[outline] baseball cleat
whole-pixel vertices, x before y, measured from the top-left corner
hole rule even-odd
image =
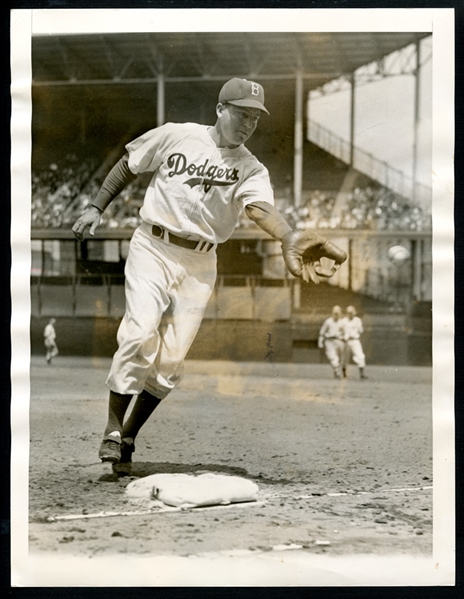
[[[121,447],[121,454],[120,461],[113,464],[113,471],[119,476],[127,476],[131,474],[132,468],[132,454],[135,450],[135,446],[132,438],[127,438],[122,440]]]
[[[99,451],[99,457],[102,462],[109,462],[114,464],[120,461],[121,457],[121,443],[113,438],[105,438],[101,444]]]
[[[132,454],[135,450],[134,442],[132,438],[123,438],[121,445],[121,454],[120,463],[132,463]]]

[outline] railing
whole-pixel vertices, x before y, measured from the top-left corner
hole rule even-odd
[[[388,163],[377,158],[372,154],[354,146],[353,151],[353,168],[366,175],[392,191],[425,209],[430,209],[432,194],[431,187],[418,182],[414,183],[413,178]],[[310,121],[308,131],[308,140],[347,164],[351,164],[351,147],[349,142],[314,121]]]
[[[430,231],[412,231],[390,230],[381,231],[343,230],[325,230],[324,234],[347,252],[348,262],[329,280],[329,285],[382,302],[406,304],[411,301],[431,301],[432,287],[432,235]],[[32,232],[36,242],[41,239],[41,245],[55,243],[61,247],[55,247],[56,261],[50,253],[47,260],[37,261],[31,273],[32,317],[92,317],[121,318],[125,308],[122,244],[127,242],[130,231],[112,230],[112,241],[102,237],[92,240],[93,244],[119,243],[119,262],[89,261],[83,262],[79,259],[78,244],[70,231],[55,231],[47,230],[42,238],[38,231]],[[299,309],[299,285],[297,280],[276,273],[274,261],[271,269],[264,268],[267,254],[263,254],[263,272],[274,273],[265,277],[260,275],[220,275],[206,315],[209,319],[231,319],[286,320],[293,317],[294,309]],[[394,245],[404,245],[410,252],[411,258],[403,268],[397,269],[388,261],[388,249]],[[256,239],[263,238],[261,229]],[[61,245],[66,245],[66,251],[62,251]],[[273,261],[275,255],[269,254]]]
[[[33,317],[102,317],[119,319],[123,316],[125,307],[124,282],[124,275],[85,275],[81,274],[70,277],[52,277],[46,276],[32,277],[31,296]],[[260,276],[227,275],[219,276],[205,314],[206,319],[231,319],[276,321],[289,320],[291,316],[293,288],[293,279],[267,279]]]
[[[365,233],[346,235],[340,231],[334,242],[347,251],[348,261],[328,282],[330,286],[382,302],[405,305],[413,301],[431,301],[432,263],[432,234],[406,234],[391,231],[372,235]],[[121,318],[125,310],[124,274],[97,274],[77,273],[67,276],[52,275],[45,272],[31,278],[32,317],[100,317]],[[291,319],[294,309],[300,309],[299,293],[300,289],[299,281],[292,278],[272,278],[259,275],[220,275],[205,316],[211,319],[253,319],[271,321]],[[400,269],[388,261],[388,248],[399,244],[403,245],[410,251],[410,260]],[[317,307],[313,297],[311,310]]]

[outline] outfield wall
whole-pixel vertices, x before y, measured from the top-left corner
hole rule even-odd
[[[307,315],[306,322],[296,321],[275,322],[205,319],[188,355],[188,359],[215,360],[254,361],[310,363],[327,363],[324,354],[317,346],[317,337],[321,322],[321,314],[313,318]],[[365,330],[363,344],[368,364],[387,365],[431,365],[431,334],[430,323],[422,318],[418,318],[414,330],[408,324],[408,319],[402,314],[369,315],[364,318]],[[86,318],[58,317],[55,324],[58,346],[62,355],[110,357],[116,349],[116,333],[120,320],[116,318]],[[44,354],[42,333],[48,318],[31,318],[31,350],[34,355]]]

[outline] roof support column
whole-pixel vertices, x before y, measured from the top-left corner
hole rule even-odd
[[[158,62],[157,87],[157,125],[158,127],[164,124],[165,120],[165,76],[163,70],[163,61],[161,56]]]
[[[353,169],[354,165],[354,150],[355,146],[354,142],[355,134],[355,107],[356,103],[355,92],[355,72],[352,72],[350,79],[351,83],[350,104],[350,165]]]
[[[300,68],[296,73],[295,88],[295,112],[294,135],[294,180],[293,184],[294,206],[298,208],[301,204],[302,195],[303,151],[303,95],[304,91],[303,84],[303,73]]]
[[[413,139],[413,153],[412,176],[412,198],[413,204],[416,200],[417,175],[418,167],[418,137],[419,131],[420,109],[420,85],[421,81],[420,74],[421,76],[420,61],[420,40],[416,40],[416,57],[415,80],[414,112]]]

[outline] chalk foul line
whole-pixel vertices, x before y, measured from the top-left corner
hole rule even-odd
[[[222,510],[247,507],[260,507],[265,505],[267,501],[250,501],[246,502],[239,502],[222,505],[178,507],[165,506],[161,507],[142,510],[122,511],[105,511],[89,514],[73,514],[54,516],[49,516],[46,521],[52,523],[52,522],[113,517],[124,517],[161,514],[179,512],[193,511],[197,512],[201,511]],[[323,494],[293,495],[272,494],[265,497],[266,500],[280,499],[291,499],[295,500],[308,499],[313,499],[321,497],[360,496],[400,492],[428,491],[433,489],[433,486],[423,486],[421,487],[407,487],[391,489],[377,489],[373,491],[357,491],[334,492]]]
[[[222,510],[234,508],[253,507],[259,507],[265,505],[265,501],[249,501],[247,502],[239,502],[222,505],[203,506],[195,507],[171,507],[167,506],[162,508],[155,508],[143,510],[121,511],[106,511],[90,514],[73,514],[57,516],[51,516],[46,519],[49,522],[65,521],[83,519],[103,518],[119,516],[119,517],[147,515],[153,515],[166,513],[193,511],[197,512],[201,511]]]
[[[350,496],[356,497],[357,496],[372,495],[389,493],[402,492],[424,491],[433,490],[433,486],[422,486],[420,487],[407,487],[390,489],[376,489],[372,491],[353,491],[349,490],[342,492],[316,493],[304,495],[288,495],[278,494],[278,493],[266,496],[266,499],[284,499],[286,498],[299,500],[300,499],[314,499],[318,497],[327,497]]]

